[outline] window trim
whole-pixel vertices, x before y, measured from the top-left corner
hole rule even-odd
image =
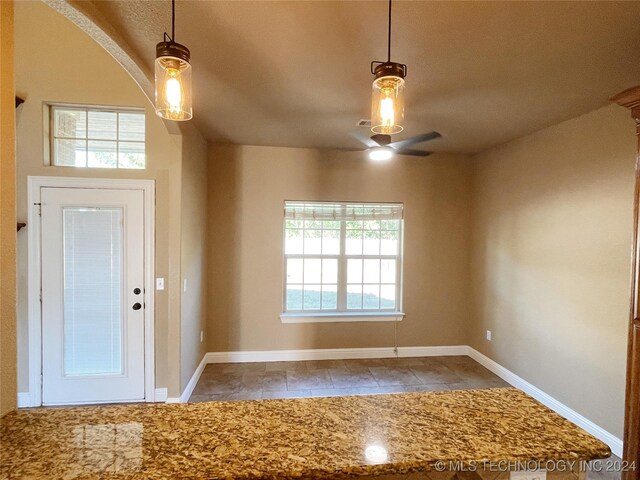
[[[340,221],[340,254],[286,254],[286,217],[283,218],[282,237],[282,311],[280,318],[282,323],[301,323],[377,321],[395,322],[402,321],[405,315],[403,311],[404,247],[404,202],[373,202],[351,201],[317,201],[307,200],[301,201],[285,200],[282,205],[285,211],[288,203],[317,203],[338,204],[343,206],[352,205],[402,205],[403,214],[398,228],[398,251],[396,255],[346,255],[346,222]],[[287,261],[291,258],[300,258],[337,259],[338,263],[337,309],[305,310],[287,310]],[[368,259],[396,259],[396,300],[394,308],[382,309],[346,309],[346,295],[340,296],[341,287],[347,292],[347,263],[349,259]]]
[[[404,319],[405,313],[400,311],[388,311],[366,311],[344,312],[333,312],[321,313],[312,311],[308,313],[281,313],[280,318],[282,323],[327,323],[350,322],[399,322]]]
[[[142,171],[147,169],[146,146],[147,148],[146,127],[146,107],[126,106],[98,105],[92,104],[76,104],[57,102],[43,102],[43,137],[44,145],[43,152],[44,156],[43,161],[44,165],[48,167],[63,168],[95,170],[137,170]],[[56,165],[53,158],[54,152],[55,131],[54,126],[54,116],[53,112],[55,108],[70,110],[88,111],[97,111],[112,112],[117,114],[122,113],[138,113],[143,115],[145,119],[145,141],[124,140],[124,142],[141,143],[145,145],[145,164],[144,168],[126,168],[117,166],[115,167],[91,167],[87,165],[82,167],[67,165]],[[102,141],[99,139],[89,139],[87,130],[87,138],[82,140],[88,141],[91,140]],[[116,138],[115,142],[119,145],[120,139]],[[119,132],[117,129],[117,134],[119,137]]]

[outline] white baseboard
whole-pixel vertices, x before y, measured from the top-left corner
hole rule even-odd
[[[208,353],[203,356],[203,357],[193,374],[186,386],[184,390],[179,397],[165,397],[166,403],[186,403],[190,397],[197,384],[204,369],[207,363],[213,363],[207,361]]]
[[[205,355],[206,363],[234,363],[317,360],[359,359],[374,358],[391,358],[396,356],[393,347],[381,347],[377,348],[354,348],[287,350],[253,351],[210,352]],[[468,346],[455,346],[413,347],[398,347],[398,357],[406,357],[437,356],[467,355]]]
[[[31,396],[29,392],[18,392],[17,397],[17,406],[18,408],[22,408],[31,407],[32,406],[31,402],[32,402]]]
[[[468,346],[468,356],[476,361],[492,372],[500,377],[511,385],[523,391],[563,417],[575,424],[605,443],[609,446],[613,454],[622,457],[623,441],[549,395],[483,354]]]
[[[180,403],[184,403],[187,402],[191,395],[198,382],[203,371],[207,363],[207,354],[205,354],[202,359],[186,386],[179,399]]]
[[[154,401],[156,402],[160,402],[162,403],[167,401],[168,393],[168,392],[167,388],[156,388],[154,392]]]

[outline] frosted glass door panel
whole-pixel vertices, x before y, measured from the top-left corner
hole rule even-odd
[[[66,376],[83,375],[123,374],[123,310],[122,306],[123,270],[123,212],[122,208],[86,208],[68,207],[63,209],[64,279],[64,372]]]

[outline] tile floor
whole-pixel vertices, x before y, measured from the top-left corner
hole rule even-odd
[[[353,395],[486,388],[508,386],[505,382],[473,360],[465,356],[436,357],[304,361],[292,362],[274,362],[219,364],[208,364],[190,398],[189,402],[212,401],[245,400],[323,396]]]

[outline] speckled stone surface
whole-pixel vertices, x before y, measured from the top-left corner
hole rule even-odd
[[[515,388],[361,396],[163,405],[149,404],[23,410],[9,414],[0,421],[0,479],[281,479],[304,478],[329,479],[373,475],[395,475],[434,470],[437,461],[566,460],[588,460],[608,457],[611,453],[606,445]]]

